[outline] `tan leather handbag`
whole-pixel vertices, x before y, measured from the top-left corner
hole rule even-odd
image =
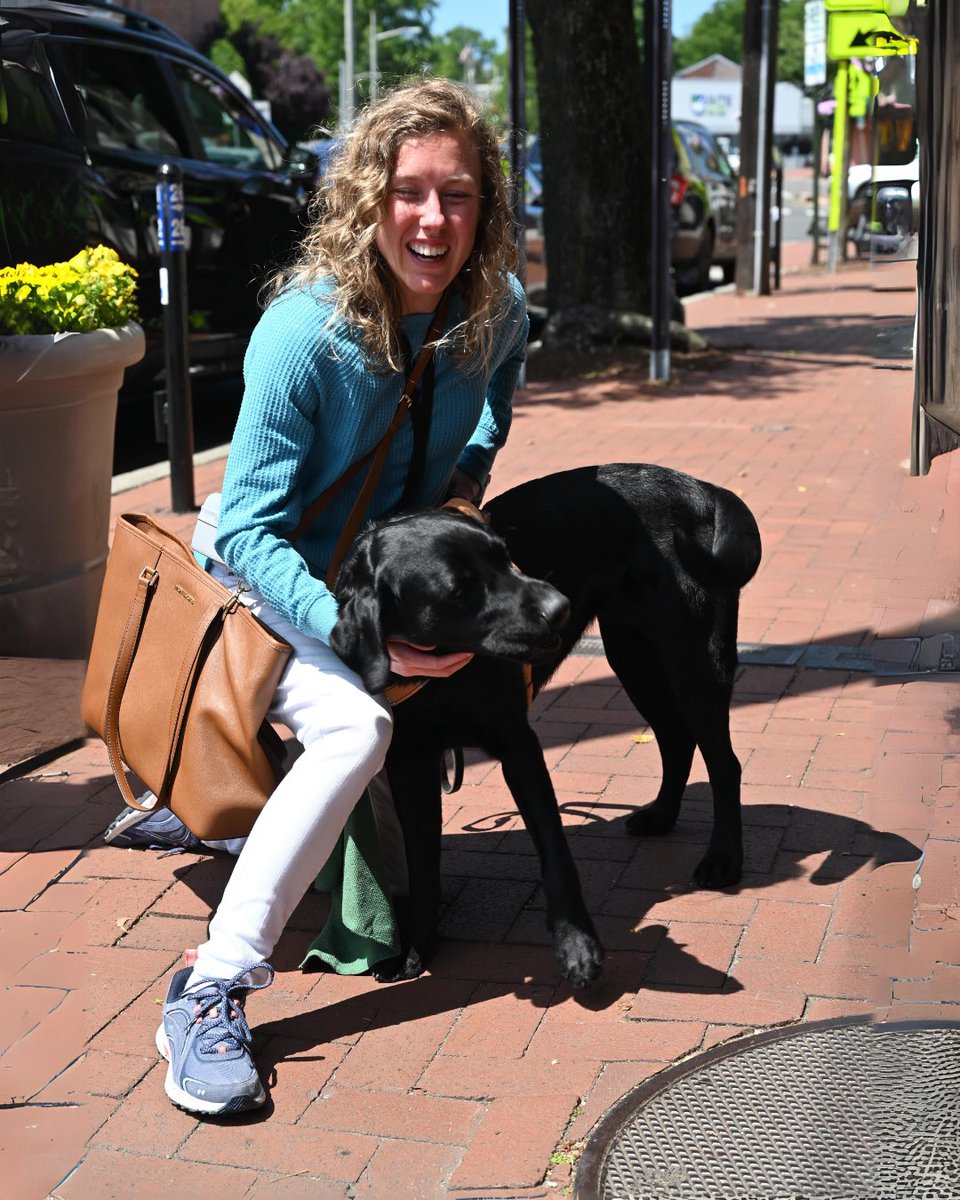
[[[200,838],[221,839],[246,835],[282,774],[283,747],[279,737],[265,718],[292,647],[272,633],[241,604],[237,593],[228,590],[199,567],[188,545],[144,514],[123,514],[118,519],[107,567],[81,702],[82,719],[105,741],[116,781],[127,804],[139,808],[124,774],[124,763]]]

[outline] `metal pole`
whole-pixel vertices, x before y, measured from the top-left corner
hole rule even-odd
[[[171,507],[174,512],[188,512],[195,509],[193,466],[194,445],[191,386],[188,363],[187,334],[186,233],[181,167],[166,163],[159,166],[156,193],[158,241],[160,256],[160,284],[164,339],[165,382],[165,417],[171,486]]]
[[[668,381],[670,377],[670,259],[671,234],[670,180],[673,145],[671,115],[671,0],[646,0],[645,15],[648,77],[650,81],[651,149],[651,345],[648,377],[654,381]]]
[[[820,164],[822,127],[817,107],[816,92],[813,97],[814,113],[813,136],[812,146],[813,151],[812,157],[813,161],[812,230],[812,242],[811,265],[819,265],[820,235],[820,205],[819,201],[820,183]]]
[[[510,79],[510,119],[511,123],[509,143],[510,168],[514,191],[513,198],[516,233],[520,256],[519,276],[521,283],[525,282],[526,265],[525,246],[526,217],[525,210],[525,176],[526,168],[525,135],[526,118],[525,107],[525,0],[510,0],[509,15]]]
[[[769,280],[764,287],[764,256],[763,235],[765,208],[769,211],[770,189],[770,169],[768,152],[767,101],[769,83],[770,37],[770,0],[763,0],[762,9],[757,148],[757,173],[756,202],[754,216],[754,245],[753,294],[766,294],[769,290]]]
[[[775,201],[777,216],[774,249],[774,288],[779,291],[781,287],[781,266],[783,235],[783,168],[782,161],[777,164],[775,190]]]
[[[836,102],[833,129],[833,160],[828,221],[828,241],[827,270],[832,273],[837,271],[839,260],[842,255],[842,240],[845,235],[842,229],[846,187],[847,127],[848,105],[848,61],[844,58],[838,64],[834,87],[834,93]]]
[[[511,176],[513,183],[513,202],[517,244],[519,251],[518,278],[523,286],[526,282],[526,190],[525,185],[526,163],[526,130],[525,93],[526,29],[524,0],[510,0],[508,33],[509,53],[509,87],[510,127],[509,150]],[[526,383],[526,363],[521,366],[518,385],[522,390]]]
[[[378,64],[377,41],[377,15],[375,9],[371,9],[369,20],[369,88],[370,103],[375,104],[378,99]]]
[[[341,116],[341,125],[345,132],[352,127],[354,116],[355,73],[354,46],[354,19],[353,0],[345,0],[344,9],[345,74],[343,92],[344,101]]]

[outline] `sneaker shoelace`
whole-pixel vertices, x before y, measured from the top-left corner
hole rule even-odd
[[[202,989],[192,995],[194,1002],[194,1023],[200,1025],[197,1042],[201,1052],[223,1054],[248,1046],[251,1040],[251,1033],[245,1017],[243,1004],[247,993],[265,988],[273,981],[274,971],[270,964],[262,962],[253,967],[239,973],[230,981],[216,979],[203,982]],[[254,971],[265,970],[268,977],[262,982],[244,982]]]

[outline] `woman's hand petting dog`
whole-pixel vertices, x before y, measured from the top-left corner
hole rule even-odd
[[[398,639],[388,639],[386,645],[390,661],[391,670],[396,674],[403,677],[418,677],[447,678],[469,663],[474,657],[472,652],[439,654],[432,653],[435,647],[419,645]]]

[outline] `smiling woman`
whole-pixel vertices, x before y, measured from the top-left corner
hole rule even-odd
[[[245,360],[243,401],[228,460],[211,572],[293,650],[268,715],[294,732],[305,751],[268,799],[245,845],[229,845],[240,856],[194,966],[178,971],[171,983],[156,1044],[171,1063],[164,1086],[173,1102],[193,1112],[230,1113],[261,1106],[267,1098],[249,1054],[249,1033],[240,1007],[247,993],[271,981],[268,958],[290,915],[337,845],[345,822],[384,762],[392,731],[391,710],[330,647],[339,607],[325,579],[342,530],[355,507],[376,520],[404,508],[433,507],[452,494],[477,501],[506,434],[528,330],[523,289],[510,271],[517,259],[496,138],[468,92],[445,80],[426,79],[390,95],[361,118],[330,170],[298,259],[275,279],[270,302],[252,335]],[[460,646],[434,655],[435,647],[397,640],[388,644],[390,670],[403,677],[451,676],[473,657]],[[170,830],[168,812],[135,825],[121,813],[126,845],[149,845],[156,837],[188,846],[189,832]],[[320,496],[332,497],[318,517],[300,522]],[[401,395],[412,398],[410,420],[402,421]],[[364,470],[376,454],[380,474]]]

